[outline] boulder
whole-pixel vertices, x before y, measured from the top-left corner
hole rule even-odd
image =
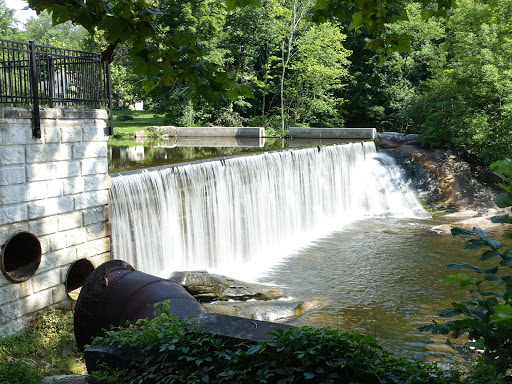
[[[283,290],[279,287],[245,282],[220,275],[214,274],[210,274],[206,271],[182,271],[178,272],[174,272],[169,279],[181,285],[195,298],[201,302],[224,301],[231,300],[244,301],[253,299],[256,300],[273,300],[285,297]]]

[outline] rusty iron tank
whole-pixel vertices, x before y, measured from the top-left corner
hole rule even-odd
[[[82,288],[76,304],[74,316],[74,333],[79,348],[83,349],[85,345],[90,343],[94,337],[103,335],[104,331],[113,327],[124,326],[128,323],[134,323],[139,319],[145,318],[150,319],[154,318],[155,304],[170,299],[171,312],[180,319],[206,312],[203,306],[180,285],[174,282],[138,271],[125,261],[117,260],[111,260],[100,265],[88,276]]]

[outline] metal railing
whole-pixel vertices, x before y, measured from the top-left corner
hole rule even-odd
[[[101,108],[108,108],[109,114],[109,125],[105,130],[105,134],[112,135],[113,129],[110,71],[109,64],[101,61],[101,55],[95,53],[37,45],[32,41],[25,43],[0,39],[0,106],[25,107],[33,107],[34,115],[33,137],[41,137],[39,108],[82,108],[86,109]]]

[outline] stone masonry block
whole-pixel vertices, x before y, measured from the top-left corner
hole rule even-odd
[[[110,238],[106,237],[101,239],[90,241],[81,245],[77,247],[77,259],[86,258],[88,259],[94,256],[101,255],[99,254],[109,253],[111,249],[111,245]]]
[[[30,281],[26,281],[18,284],[11,284],[4,286],[0,288],[0,305],[3,305],[7,303],[12,302],[32,294],[32,285]]]
[[[108,160],[106,156],[102,159],[85,159],[81,161],[81,172],[82,176],[104,174],[108,172]]]
[[[72,155],[72,149],[71,145],[66,145],[47,144],[43,145],[31,145],[26,147],[26,163],[33,163],[61,161],[70,160]]]
[[[102,223],[94,224],[86,227],[87,239],[88,241],[97,239],[109,236],[111,235],[111,223],[109,222],[104,222]]]
[[[81,172],[81,165],[80,161],[62,161],[60,162],[54,162],[55,166],[56,178],[67,178],[80,176]]]
[[[28,231],[29,227],[28,222],[19,222],[17,223],[10,223],[7,225],[0,225],[0,246],[4,245],[14,234],[21,232]]]
[[[56,165],[53,163],[43,163],[39,164],[31,164],[26,167],[27,177],[28,182],[36,181],[54,180],[56,173]]]
[[[58,144],[60,143],[60,130],[56,120],[51,120],[41,119],[40,124],[41,122],[41,128],[42,136],[44,139],[44,143],[47,144],[51,143]]]
[[[48,181],[39,181],[37,182],[31,182],[27,183],[24,187],[25,188],[25,192],[23,197],[25,202],[44,199],[48,197]]]
[[[24,221],[28,220],[28,208],[26,204],[22,204],[20,205],[15,205],[13,206],[0,208],[0,226],[6,224],[10,224]]]
[[[29,314],[37,311],[49,306],[53,304],[52,297],[52,293],[50,289],[38,292],[26,297],[26,298],[22,299],[18,306],[18,307],[23,315]]]
[[[104,206],[108,204],[108,190],[99,191],[89,192],[78,195],[75,196],[75,209],[78,210],[86,209],[96,207]]]
[[[76,245],[81,244],[87,241],[87,236],[85,228],[79,228],[68,231],[65,232],[66,239],[66,243],[67,247],[75,246]]]
[[[52,252],[48,252],[47,254],[43,255],[39,271],[43,272],[51,270],[58,268],[62,265],[66,264],[70,264],[77,260],[77,255],[76,248],[67,248]]]
[[[83,211],[84,221],[84,225],[86,226],[97,223],[104,222],[108,220],[108,210],[107,206],[102,206],[104,207],[99,207],[85,210]]]
[[[65,234],[63,233],[59,233],[55,234],[49,238],[49,251],[51,252],[63,249],[66,247],[66,241]]]
[[[98,255],[88,258],[91,262],[95,268],[107,261],[112,260],[112,256],[110,252],[109,252],[99,255]]]
[[[6,323],[13,320],[18,318],[24,315],[23,311],[17,300],[16,302],[12,302],[8,304],[1,305],[0,308],[0,324]]]
[[[72,197],[68,196],[63,196],[56,198],[51,198],[34,202],[28,204],[29,219],[35,219],[73,211],[74,207],[73,201]]]
[[[104,121],[92,121],[88,124],[83,124],[83,140],[84,142],[107,141],[109,137],[104,135],[104,129],[106,125]]]
[[[86,142],[82,143],[73,145],[73,159],[98,158],[107,157],[107,144],[104,142]]]
[[[72,143],[81,142],[82,140],[82,128],[81,124],[77,124],[69,125],[71,124],[62,125],[62,123],[60,127],[61,131],[61,139],[62,143],[74,142]]]
[[[19,318],[8,322],[4,324],[0,325],[0,336],[6,337],[17,333],[21,331],[27,324],[30,319],[27,317],[23,317],[25,318]]]
[[[0,166],[6,165],[25,164],[25,148],[22,146],[0,146]]]
[[[52,217],[47,217],[35,220],[29,221],[29,231],[33,233],[34,235],[38,236],[42,236],[52,234],[58,232],[58,223],[57,216],[50,216]]]
[[[101,174],[103,175],[99,175],[89,176],[85,177],[85,191],[89,192],[102,190],[111,188],[110,187],[110,177],[106,174]]]
[[[83,217],[81,212],[71,212],[73,213],[59,215],[58,218],[58,226],[60,232],[81,227],[83,223]]]
[[[26,201],[27,196],[26,189],[25,185],[17,185],[13,186],[0,186],[0,200],[3,205],[9,205],[18,204]],[[46,192],[43,196],[46,197]]]
[[[57,179],[52,181],[47,182],[47,193],[48,197],[58,197],[63,195],[63,184],[61,180]]]
[[[31,282],[32,280],[33,290],[36,293],[58,285],[61,283],[60,271],[59,268],[55,268],[46,272],[38,273],[32,277]],[[50,299],[50,304],[52,303]]]
[[[24,166],[2,166],[0,169],[0,186],[12,185],[25,183],[26,179],[25,174],[25,170]],[[1,151],[4,148],[0,148]]]
[[[85,179],[81,177],[75,177],[71,178],[63,179],[63,194],[65,195],[72,194],[76,194],[84,192],[85,188]]]
[[[52,300],[54,304],[59,303],[63,301],[68,300],[68,296],[67,294],[66,287],[62,284],[52,289]]]
[[[23,120],[21,121],[17,119],[5,119],[0,122],[0,145],[16,145],[29,143],[33,142],[32,137],[32,125],[23,124]]]

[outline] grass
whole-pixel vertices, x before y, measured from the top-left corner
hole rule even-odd
[[[42,377],[67,374],[86,374],[86,369],[82,354],[78,350],[73,331],[73,311],[61,309],[50,309],[39,314],[21,332],[8,337],[0,338],[0,384],[26,384],[39,383]]]
[[[164,118],[161,116],[156,116],[151,112],[147,111],[113,110],[114,132],[114,139],[127,139],[135,134],[136,131],[145,129],[150,126],[155,126],[164,125]]]

